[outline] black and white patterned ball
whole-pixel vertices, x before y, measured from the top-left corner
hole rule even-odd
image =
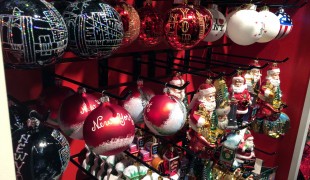
[[[4,61],[7,65],[19,68],[34,68],[49,65],[55,63],[58,58],[62,56],[67,46],[68,40],[68,35],[65,23],[60,13],[49,3],[43,0],[18,0],[13,1],[4,1],[0,7],[0,30],[4,57]]]
[[[63,14],[63,17],[66,23],[68,29],[69,35],[69,49],[78,56],[83,58],[94,59],[100,59],[108,57],[121,45],[124,34],[123,25],[119,14],[114,8],[107,4],[99,0],[78,0],[78,1],[71,3],[66,9]]]

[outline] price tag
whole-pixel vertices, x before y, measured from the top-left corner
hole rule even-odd
[[[261,174],[261,170],[263,162],[263,160],[258,158],[256,158],[255,165],[254,166],[254,170],[252,172],[256,174]]]

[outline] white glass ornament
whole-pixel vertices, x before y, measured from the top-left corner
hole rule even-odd
[[[265,9],[259,12],[259,15],[263,21],[264,25],[264,29],[262,35],[262,36],[257,42],[261,43],[265,43],[270,41],[274,39],[277,35],[280,29],[280,22],[277,16],[273,13],[268,10],[268,8]]]
[[[208,35],[204,38],[204,41],[209,42],[213,42],[221,38],[224,34],[226,30],[227,25],[225,16],[217,9],[217,5],[212,5],[212,7],[211,9],[207,9],[211,12],[213,18],[212,19],[213,23],[212,28]]]
[[[254,43],[262,37],[263,25],[262,21],[257,11],[256,12],[256,7],[257,6],[253,5],[248,9],[246,9],[240,10],[232,15],[229,20],[227,27],[228,31],[228,35],[231,40],[237,44],[245,46],[250,45]]]
[[[233,10],[227,14],[226,19],[227,25],[232,15],[237,12],[237,10]],[[228,38],[229,37],[228,34],[228,29],[226,29],[225,34]]]

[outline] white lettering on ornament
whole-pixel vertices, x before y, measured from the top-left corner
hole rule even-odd
[[[115,118],[113,117],[106,121],[102,122],[103,118],[102,116],[98,116],[96,120],[93,121],[93,124],[92,131],[95,131],[104,127],[106,127],[116,123],[122,125],[120,126],[124,126],[126,125],[126,121],[130,121],[133,126],[134,124],[134,123],[130,115],[126,114],[127,115],[123,115],[122,113],[117,113],[117,114]]]
[[[81,108],[80,114],[88,113],[89,112],[93,110],[97,107],[95,104],[90,104],[89,107],[85,104],[87,103],[83,103],[82,107]]]
[[[25,163],[24,161],[28,153],[27,153],[23,151],[27,143],[28,145],[28,141],[31,135],[27,134],[22,134],[19,140],[18,139],[18,144],[15,150],[14,157],[15,162],[14,162],[16,169],[16,177],[19,177],[19,179],[23,179],[20,171],[23,166]]]

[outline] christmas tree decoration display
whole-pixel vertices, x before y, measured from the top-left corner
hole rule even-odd
[[[205,36],[205,23],[203,18],[199,11],[189,6],[185,2],[185,4],[179,6],[168,11],[164,20],[164,33],[167,41],[171,47],[178,50],[182,50],[189,49],[193,47],[199,43]]]
[[[65,22],[59,12],[49,3],[43,0],[24,0],[20,1],[4,1],[0,8],[0,28],[2,48],[5,64],[18,68],[36,68],[46,66],[54,63],[63,55],[68,43],[68,34]]]
[[[277,36],[276,35],[275,39],[281,39],[285,37],[291,32],[293,27],[293,23],[291,18],[290,15],[287,14],[282,7],[281,7],[278,12],[275,13],[275,14],[278,18],[280,22],[280,29]]]
[[[111,155],[115,155],[122,152],[127,149],[134,139],[135,130],[134,123],[129,113],[125,109],[118,105],[110,103],[108,97],[102,97],[100,100],[102,104],[89,114],[86,119],[84,124],[83,129],[84,138],[85,142],[88,146],[95,154],[108,156]]]
[[[119,14],[114,8],[107,4],[99,0],[89,0],[85,1],[79,0],[70,4],[63,13],[63,17],[66,23],[68,29],[69,37],[69,48],[73,53],[82,58],[95,59],[100,59],[108,57],[119,48],[122,42],[124,35],[123,23]]]

